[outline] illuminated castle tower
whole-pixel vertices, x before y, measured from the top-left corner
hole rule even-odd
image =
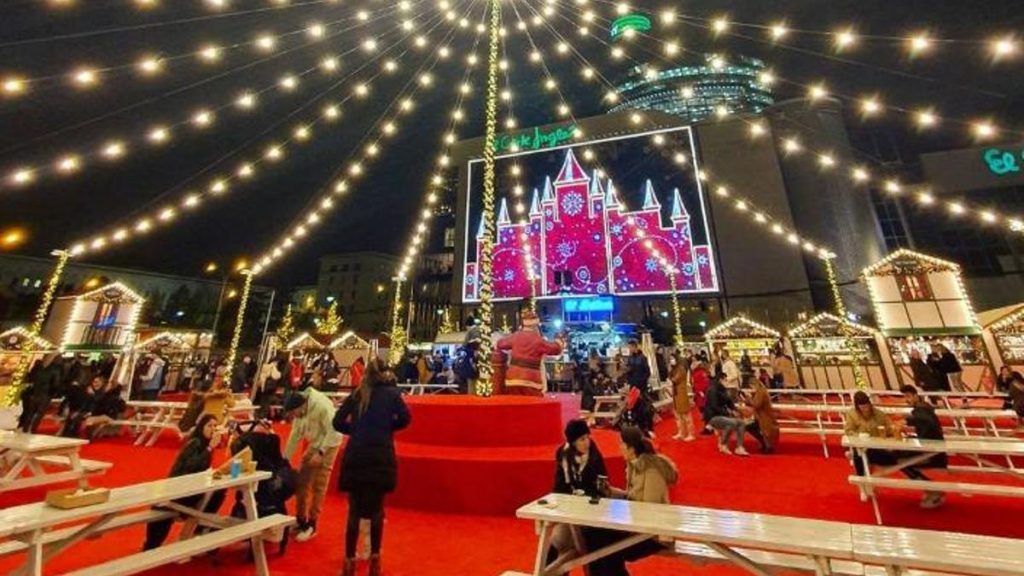
[[[554,181],[546,177],[542,191],[533,190],[527,221],[519,224],[512,223],[504,200],[500,203],[494,252],[494,293],[496,298],[523,298],[531,295],[524,254],[527,246],[535,264],[537,296],[664,293],[670,291],[671,286],[658,261],[661,256],[678,268],[677,289],[681,292],[715,291],[717,286],[709,245],[693,243],[691,219],[678,189],[673,191],[671,213],[667,224],[662,223],[661,204],[650,180],[645,183],[643,207],[635,212],[627,212],[611,179],[603,186],[598,174],[587,175],[571,150],[567,150],[562,167]],[[465,271],[464,295],[468,301],[478,300],[476,262],[468,262]],[[479,262],[483,230],[482,225],[476,234],[475,253]],[[636,229],[644,230],[644,238],[636,238]]]

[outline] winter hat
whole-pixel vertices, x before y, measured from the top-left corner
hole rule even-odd
[[[585,421],[581,419],[575,419],[568,422],[564,432],[566,440],[570,445],[580,438],[591,433],[589,427]]]
[[[524,328],[536,328],[540,326],[540,321],[536,313],[533,310],[527,309],[522,311],[521,316],[521,323]]]
[[[303,406],[307,400],[303,394],[296,392],[288,395],[284,402],[284,406],[283,407],[285,412],[291,412]]]

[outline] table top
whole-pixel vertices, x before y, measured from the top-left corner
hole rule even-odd
[[[1000,392],[969,391],[963,392],[941,391],[923,391],[919,390],[918,394],[923,397],[969,398],[973,399],[986,398],[999,399],[1006,398],[1007,394]],[[826,390],[812,389],[770,389],[769,393],[780,395],[822,395],[845,396],[853,396],[860,389],[830,389]],[[863,391],[872,396],[902,396],[902,392],[895,390],[881,390],[869,389]]]
[[[936,416],[967,418],[978,418],[989,419],[1006,418],[1011,419],[1016,417],[1015,411],[998,409],[944,408],[936,408]],[[852,410],[853,407],[834,404],[798,403],[774,403],[773,408],[780,411],[797,412],[814,412],[838,414],[843,414]],[[908,415],[912,409],[908,406],[897,406],[875,405],[877,409],[888,414]]]
[[[67,510],[58,509],[40,502],[0,510],[0,538],[37,529],[51,528],[56,525],[80,521],[106,514],[150,506],[193,495],[252,484],[271,477],[271,472],[261,471],[250,474],[243,474],[234,479],[228,476],[217,479],[212,478],[212,470],[194,474],[120,487],[112,489],[108,501],[100,504]]]
[[[133,401],[135,400],[125,403],[130,407],[148,409],[185,409],[189,406],[187,402],[167,401]]]
[[[0,431],[0,448],[24,453],[41,452],[65,449],[72,449],[88,444],[88,440],[73,438],[6,431]]]
[[[852,531],[855,559],[868,564],[883,564],[891,561],[907,566],[907,559],[915,559],[910,563],[912,568],[962,574],[1007,575],[1024,573],[1024,555],[1020,554],[1020,540],[946,532],[916,530],[912,529],[854,525]]]
[[[699,542],[711,542],[799,554],[823,554],[833,558],[852,559],[852,542],[849,524],[817,520],[791,518],[733,511],[604,499],[597,504],[590,504],[588,498],[558,494],[551,494],[543,497],[550,504],[542,505],[535,500],[516,511],[519,518],[606,528]]]
[[[920,452],[943,452],[953,454],[972,454],[1024,456],[1024,441],[1005,441],[995,442],[988,440],[931,440],[880,438],[864,438],[857,436],[844,436],[842,440],[842,446],[852,448],[871,448],[887,450],[896,450]]]

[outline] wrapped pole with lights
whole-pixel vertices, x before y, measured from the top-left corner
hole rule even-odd
[[[683,345],[682,320],[681,308],[679,303],[676,276],[679,270],[673,266],[668,268],[666,271],[669,279],[671,291],[671,299],[673,311],[674,329],[674,337],[676,349],[681,349]]]
[[[500,0],[490,0],[490,15],[487,89],[485,111],[485,131],[483,157],[484,161],[483,202],[483,231],[479,279],[480,309],[480,375],[477,390],[479,395],[486,397],[491,395],[493,391],[491,378],[492,370],[488,360],[492,353],[493,311],[493,262],[492,255],[496,227],[495,204],[496,171],[495,167],[496,153],[495,148],[497,127],[498,71],[498,52],[500,40],[501,16]]]
[[[250,296],[253,273],[251,270],[243,270],[242,273],[245,278],[234,329],[230,346],[226,361],[226,370],[224,376],[225,383],[230,382],[235,365],[238,350],[240,343],[245,314]]]
[[[403,277],[400,276],[395,278],[395,291],[392,314],[391,341],[389,351],[388,363],[394,367],[401,359],[406,342],[406,334],[405,329],[401,320],[401,311],[403,306],[401,297]]]
[[[842,298],[837,276],[833,262],[833,257],[830,255],[822,258],[825,268],[837,315],[840,319],[840,328],[844,336],[844,343],[850,355],[856,389],[866,390],[868,385],[860,366],[860,354],[853,337],[852,331],[848,324],[846,307]]]
[[[70,257],[70,252],[66,250],[57,250],[51,253],[57,257],[57,262],[49,279],[33,321],[29,329],[31,336],[38,337],[41,332],[67,263]],[[2,400],[2,407],[11,407],[16,405],[19,400],[20,393],[24,385],[24,379],[30,367],[31,355],[23,354],[15,370],[7,393]]]

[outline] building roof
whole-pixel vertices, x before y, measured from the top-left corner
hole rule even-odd
[[[780,337],[780,333],[772,328],[756,322],[742,315],[738,315],[706,332],[706,340],[740,339],[749,338],[767,338],[776,339]]]

